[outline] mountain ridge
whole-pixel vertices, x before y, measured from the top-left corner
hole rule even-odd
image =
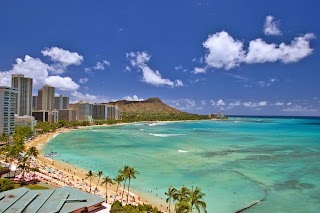
[[[152,97],[154,98],[149,98],[145,100],[141,101],[134,101],[122,100],[111,102],[107,104],[118,106],[121,112],[124,113],[155,113],[176,114],[185,114],[186,112],[181,111],[162,102],[160,98],[156,97]]]

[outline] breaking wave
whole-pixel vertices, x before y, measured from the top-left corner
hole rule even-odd
[[[170,137],[179,136],[186,135],[184,134],[156,134],[150,133],[148,134],[156,137]]]

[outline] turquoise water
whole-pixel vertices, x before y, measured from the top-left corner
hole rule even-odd
[[[140,173],[131,185],[134,191],[157,202],[164,203],[165,197],[164,193],[170,185],[179,188],[183,185],[189,187],[198,185],[206,194],[205,199],[209,213],[215,212],[224,213],[234,212],[259,200],[264,201],[245,211],[262,213],[277,212],[319,212],[320,206],[320,119],[300,118],[263,118],[233,117],[226,121],[206,121],[162,123],[137,123],[121,126],[91,127],[58,135],[45,145],[44,152],[57,151],[60,155],[59,160],[63,160],[88,170],[101,171],[111,176],[116,176],[118,169],[127,164],[137,169]]]

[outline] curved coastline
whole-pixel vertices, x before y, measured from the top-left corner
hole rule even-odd
[[[81,126],[76,129],[60,128],[53,132],[43,134],[37,137],[25,145],[28,147],[34,146],[39,150],[39,154],[37,158],[40,164],[45,165],[51,168],[56,170],[61,171],[65,174],[71,176],[75,179],[79,180],[84,179],[87,184],[89,184],[89,180],[85,178],[85,174],[89,171],[81,167],[73,165],[67,162],[56,159],[48,158],[44,157],[44,146],[52,140],[55,137],[61,134],[66,133],[73,131],[91,128],[94,127],[98,127],[105,126],[103,127],[119,126],[132,124],[134,123],[119,123],[117,124],[113,124],[109,125],[107,124],[101,125]],[[165,206],[163,206],[163,203],[156,202],[151,198],[145,197],[147,196],[142,196],[134,190],[130,190],[130,195],[134,195],[134,196],[139,199],[135,199],[137,203],[142,203],[140,204],[146,203],[156,207],[160,210],[164,212],[165,210]],[[116,191],[116,184],[112,184],[114,185],[108,186],[108,195],[114,195]],[[97,188],[102,195],[103,198],[105,194],[105,188],[99,185]],[[92,189],[97,185],[98,179],[96,176],[92,181]],[[119,186],[118,194],[122,191],[123,187]],[[113,203],[113,199],[109,198],[109,203]],[[125,193],[124,197],[126,197],[127,190],[125,189]],[[97,171],[92,170],[96,173]],[[172,122],[171,120],[167,122]],[[136,123],[141,123],[140,121]],[[117,197],[120,198],[120,196]]]

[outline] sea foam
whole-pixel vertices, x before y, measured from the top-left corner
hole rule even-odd
[[[179,136],[186,135],[184,134],[156,134],[150,133],[148,134],[156,137],[170,137]]]

